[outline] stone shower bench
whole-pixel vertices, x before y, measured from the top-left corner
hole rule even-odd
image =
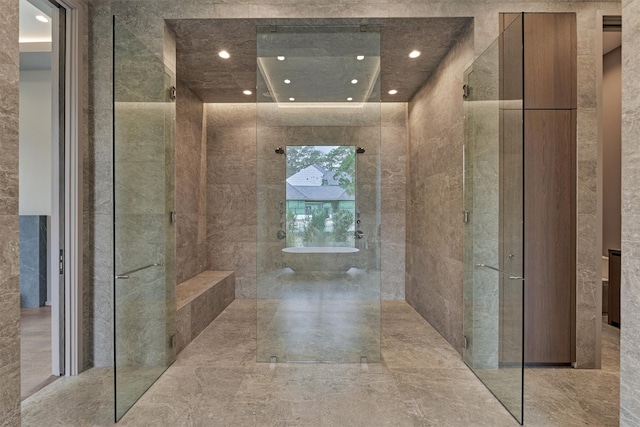
[[[176,317],[176,355],[180,352],[201,332],[235,299],[235,277],[233,271],[205,271],[177,285],[176,292],[176,302],[177,306]]]

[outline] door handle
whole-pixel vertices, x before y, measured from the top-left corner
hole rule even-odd
[[[118,279],[124,280],[129,279],[131,274],[150,268],[165,265],[162,263],[154,263],[146,266],[142,267],[129,271],[128,272],[116,275],[115,278]]]
[[[502,270],[495,267],[484,264],[475,264],[475,267],[482,268],[486,268],[500,273],[507,274],[506,272]],[[523,280],[524,282],[524,277],[520,276],[508,276],[510,280]]]

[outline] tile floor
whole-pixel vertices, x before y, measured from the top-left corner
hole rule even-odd
[[[38,308],[22,308],[20,329],[21,333],[21,395],[22,401],[58,378],[51,375],[51,353],[52,349],[51,342],[51,307],[40,307]]]
[[[517,426],[516,422],[462,362],[461,357],[406,302],[382,302],[382,364],[334,364],[256,363],[256,302],[249,300],[236,300],[178,356],[177,360],[120,421],[123,426],[470,426]],[[603,370],[543,369],[527,369],[525,375],[525,426],[618,425],[619,331],[603,324]],[[109,369],[94,369],[78,377],[63,378],[23,402],[23,425],[110,426],[113,409],[112,374]]]
[[[257,303],[257,361],[268,362],[276,355],[278,362],[329,362],[360,363],[362,357],[367,357],[369,362],[380,362],[381,341],[379,290],[379,274],[369,273],[362,269],[353,268],[346,272],[315,271],[309,272],[294,272],[289,267],[260,275],[259,296]]]

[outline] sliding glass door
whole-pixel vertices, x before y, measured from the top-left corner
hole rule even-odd
[[[257,155],[257,360],[261,362],[380,362],[380,173],[380,32],[376,27],[347,26],[341,27],[272,26],[258,29]]]
[[[174,199],[174,143],[175,109],[172,86],[174,78],[158,58],[114,17],[113,27],[114,93],[113,113],[114,117],[114,165],[113,174],[114,199],[115,265],[114,291],[115,353],[115,382],[116,420],[120,419],[174,360],[175,310],[175,231],[173,223]]]
[[[477,58],[465,74],[465,162],[464,175],[465,232],[464,261],[465,265],[464,306],[465,362],[521,424],[523,420],[523,314],[524,292],[523,263],[523,78],[522,15],[513,15],[512,21],[499,38],[481,55]]]

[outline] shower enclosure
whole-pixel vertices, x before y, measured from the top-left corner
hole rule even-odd
[[[172,101],[174,77],[164,66],[162,62],[121,23],[114,16],[113,27],[113,108],[114,272],[115,420],[119,420],[174,360],[173,338],[175,334],[175,244],[173,219],[174,203],[174,144],[175,106]]]
[[[465,118],[464,180],[465,230],[464,262],[465,266],[464,305],[465,362],[519,422],[523,423],[523,309],[524,297],[523,256],[523,36],[522,15],[503,15],[508,24],[501,35],[465,72],[464,100]]]
[[[265,362],[380,362],[380,131],[380,32],[375,26],[278,26],[258,27],[257,36],[257,312],[257,361]]]

